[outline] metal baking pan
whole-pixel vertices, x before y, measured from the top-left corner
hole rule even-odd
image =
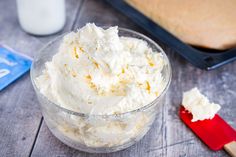
[[[234,60],[236,60],[236,48],[231,49],[223,51],[212,50],[210,49],[205,49],[197,48],[193,46],[187,44],[181,41],[180,40],[157,24],[152,21],[144,15],[132,7],[122,0],[107,0],[108,3],[115,8],[123,13],[144,29],[151,34],[156,38],[161,41],[165,44],[172,48],[192,64],[197,67],[201,69],[211,70],[217,68]]]

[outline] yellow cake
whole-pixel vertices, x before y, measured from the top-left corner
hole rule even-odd
[[[126,0],[127,3],[135,8],[141,12],[152,20],[157,23],[171,33],[184,42],[192,45],[206,48],[217,49],[222,50],[231,48],[236,46],[236,0],[144,0]]]

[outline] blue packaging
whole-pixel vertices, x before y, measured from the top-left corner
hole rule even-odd
[[[17,79],[29,70],[32,62],[32,59],[24,55],[18,53],[5,46],[0,45],[0,91]]]

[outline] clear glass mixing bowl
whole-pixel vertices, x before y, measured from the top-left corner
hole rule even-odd
[[[146,41],[153,50],[162,54],[166,63],[161,73],[162,73],[165,87],[162,93],[152,102],[138,109],[129,112],[111,115],[94,115],[75,112],[62,107],[49,100],[46,95],[41,94],[35,83],[35,79],[42,74],[43,69],[45,69],[45,62],[50,61],[52,58],[58,51],[59,46],[63,39],[64,35],[60,36],[48,44],[36,55],[31,68],[31,80],[39,100],[41,109],[45,122],[50,130],[59,140],[73,148],[83,151],[94,153],[103,153],[119,151],[132,145],[141,139],[147,132],[150,128],[155,118],[156,117],[160,118],[161,108],[164,103],[164,99],[171,80],[171,67],[168,59],[166,55],[159,45],[147,37],[134,31],[122,28],[119,28],[119,36],[134,37]]]

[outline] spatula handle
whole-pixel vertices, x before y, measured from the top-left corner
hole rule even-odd
[[[224,149],[233,157],[236,157],[236,141],[233,141],[229,143],[224,145]]]

